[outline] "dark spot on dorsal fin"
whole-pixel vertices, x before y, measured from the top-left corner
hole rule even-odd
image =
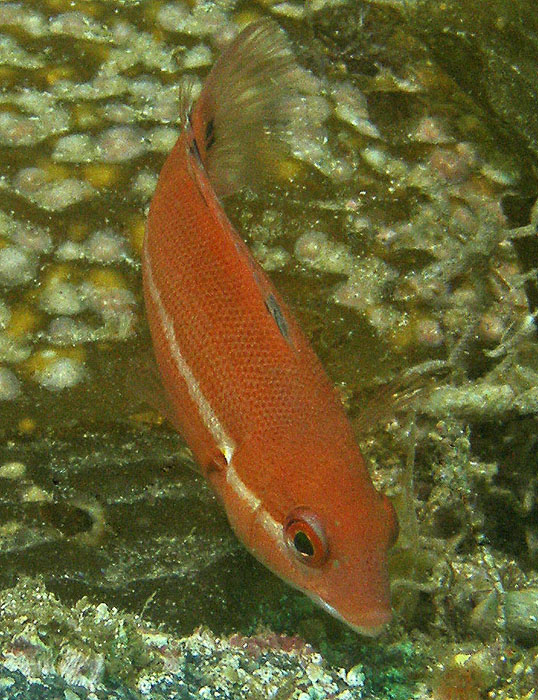
[[[192,110],[188,112],[186,120],[190,133],[191,137],[188,144],[189,150],[191,154],[195,157],[200,165],[202,165],[202,160],[199,148],[196,140],[194,136],[194,132],[192,122]]]
[[[266,307],[273,318],[281,334],[286,341],[290,344],[290,339],[288,325],[280,307],[276,299],[273,294],[269,294],[265,300]]]
[[[204,165],[202,161],[201,156],[196,140],[193,135],[188,144],[188,150],[190,154],[195,160],[194,168],[204,169]],[[191,175],[200,195],[202,198],[207,208],[209,205],[206,196],[203,190],[200,185],[198,178],[194,172],[190,170]]]
[[[209,150],[213,145],[215,141],[214,119],[210,119],[206,126],[205,138],[206,142],[206,150]]]

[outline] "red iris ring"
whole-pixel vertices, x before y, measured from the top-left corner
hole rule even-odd
[[[317,516],[307,508],[301,507],[293,510],[288,516],[284,525],[284,532],[288,546],[297,558],[303,563],[313,567],[320,567],[328,559],[329,551],[327,539],[323,528]]]

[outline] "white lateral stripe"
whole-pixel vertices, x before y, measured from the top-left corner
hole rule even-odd
[[[282,524],[275,520],[263,506],[261,501],[244,483],[239,477],[234,467],[230,463],[227,468],[226,479],[227,483],[254,514],[254,522],[260,524],[279,549],[285,553],[285,544],[283,538],[283,529]]]
[[[268,511],[264,510],[261,517],[261,521],[262,525],[265,530],[272,538],[276,542],[280,549],[284,550],[283,532],[283,528],[282,524],[277,521],[270,515]]]
[[[261,506],[261,501],[244,483],[239,477],[235,469],[229,461],[226,473],[226,480],[235,492],[247,505],[253,512]]]
[[[205,396],[193,373],[183,357],[180,350],[175,333],[173,323],[164,306],[158,290],[154,281],[146,245],[145,243],[143,253],[148,285],[151,297],[156,306],[160,323],[162,327],[175,364],[179,372],[185,381],[189,395],[197,406],[199,414],[205,426],[209,431],[229,463],[233,455],[235,444],[226,433],[222,425]]]
[[[239,477],[233,465],[229,464],[227,469],[226,478],[227,483],[234,491],[246,504],[255,515],[255,521],[261,524],[263,528],[276,543],[281,548],[283,544],[282,533],[282,525],[272,517],[269,513],[263,506],[262,502],[244,483]]]
[[[259,510],[262,526],[277,542],[281,541],[281,525],[271,517],[263,507],[261,501],[246,485],[240,478],[231,463],[235,448],[235,444],[226,433],[221,423],[203,393],[194,375],[184,359],[179,348],[172,321],[166,310],[154,281],[145,241],[143,252],[144,262],[150,295],[157,308],[158,316],[170,349],[175,364],[179,372],[184,379],[190,396],[197,406],[199,414],[204,424],[211,434],[222,452],[228,464],[226,471],[226,481],[240,499],[253,511]]]

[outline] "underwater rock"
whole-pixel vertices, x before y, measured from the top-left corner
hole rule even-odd
[[[36,699],[45,700],[61,697],[67,699],[121,700],[218,698],[229,700],[246,697],[256,698],[289,697],[313,700],[350,700],[361,697],[365,676],[359,665],[349,669],[328,667],[320,654],[300,638],[260,630],[251,636],[218,637],[206,629],[198,628],[189,636],[181,638],[156,629],[139,615],[125,615],[103,603],[93,604],[86,599],[79,600],[73,607],[62,605],[44,586],[41,580],[23,579],[16,587],[0,592],[2,627],[0,631],[0,700]]]
[[[193,465],[188,453],[173,432],[130,428],[125,425],[99,431],[80,428],[31,437],[19,442],[7,441],[0,445],[0,589],[12,584],[19,575],[39,572],[48,587],[69,601],[90,593],[111,605],[122,605],[134,609],[146,608],[148,614],[186,631],[211,620],[215,629],[257,612],[256,596],[237,595],[261,585],[278,597],[283,589],[241,547],[229,528],[224,513],[204,483],[186,465]]]
[[[521,590],[507,591],[501,595],[502,611],[500,606],[498,593],[493,591],[473,609],[470,618],[470,625],[481,638],[486,639],[490,637],[501,628],[502,621],[504,621],[504,630],[509,636],[525,646],[532,646],[538,644],[538,588],[531,588]]]
[[[521,142],[523,154],[528,149],[536,161],[538,157],[538,116],[536,110],[538,99],[538,85],[536,78],[538,67],[538,24],[536,20],[536,6],[534,0],[514,0],[507,2],[500,0],[487,0],[472,5],[464,0],[451,0],[441,3],[430,0],[416,0],[409,2],[394,0],[391,5],[400,10],[408,20],[411,32],[420,37],[429,47],[436,59],[464,91],[470,93],[489,115],[495,116],[504,136]]]

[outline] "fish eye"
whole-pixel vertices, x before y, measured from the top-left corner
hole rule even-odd
[[[317,515],[305,507],[301,507],[293,510],[288,516],[284,524],[284,534],[287,545],[297,559],[303,563],[313,567],[320,567],[327,559],[329,551],[326,535]]]

